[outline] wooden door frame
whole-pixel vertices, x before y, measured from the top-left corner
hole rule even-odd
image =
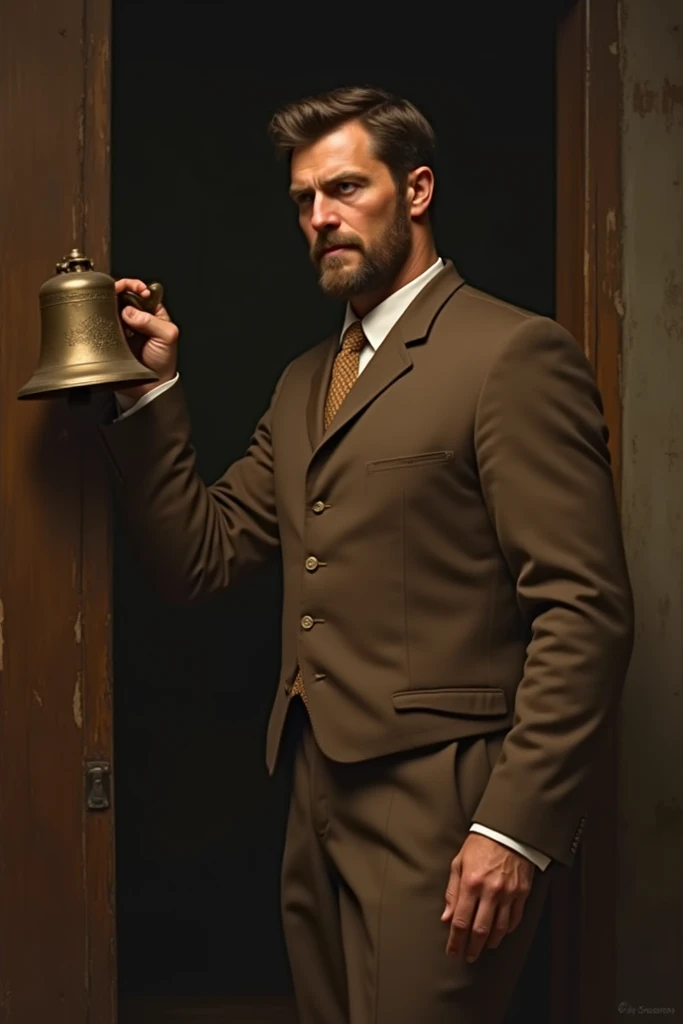
[[[557,38],[557,135],[556,318],[573,333],[594,366],[604,403],[616,492],[620,499],[622,455],[621,349],[622,342],[621,255],[622,221],[621,194],[621,116],[622,88],[620,67],[619,0],[577,0],[559,20]],[[551,893],[552,937],[551,1024],[603,1024],[614,1017],[616,1004],[617,743],[613,725],[596,772],[596,798],[588,816],[586,833],[573,870],[558,880]]]
[[[87,921],[88,949],[89,1024],[116,1024],[118,1017],[118,999],[116,941],[116,907],[113,680],[112,506],[108,473],[98,439],[90,428],[81,436],[84,448],[82,500],[82,591],[86,625],[83,631],[84,717],[84,761],[106,760],[111,764],[110,788],[111,810],[103,813],[85,815],[84,849]],[[84,54],[83,209],[82,230],[84,250],[99,269],[109,273],[111,241],[111,84],[112,0],[84,0]]]
[[[74,246],[84,249],[100,271],[109,269],[110,0],[26,0],[4,6],[0,36],[0,233],[0,493],[0,1021],[9,1024],[49,1021],[53,1024],[116,1024],[113,810],[87,811],[85,778],[88,761],[112,761],[111,585],[110,578],[111,526],[106,472],[92,425],[74,416],[63,402],[17,402],[16,393],[36,369],[40,346],[38,287],[55,272],[55,263]]]

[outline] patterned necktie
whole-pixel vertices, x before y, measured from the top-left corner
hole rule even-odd
[[[359,375],[360,354],[367,341],[360,321],[356,321],[347,328],[344,334],[341,347],[335,359],[324,409],[324,429],[327,430]],[[298,668],[291,692],[292,696],[299,694],[308,710],[308,703],[302,677],[301,670]]]

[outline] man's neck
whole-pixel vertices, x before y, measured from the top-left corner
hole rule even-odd
[[[361,319],[387,298],[424,273],[435,263],[438,257],[433,241],[423,248],[414,250],[394,280],[386,287],[354,297],[350,303],[354,313]]]

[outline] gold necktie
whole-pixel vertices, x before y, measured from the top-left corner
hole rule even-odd
[[[360,353],[366,343],[366,338],[360,321],[356,321],[347,328],[344,334],[341,347],[335,359],[324,410],[324,429],[327,430],[359,375],[359,365]],[[308,709],[308,703],[302,677],[301,670],[298,668],[291,692],[292,696],[300,695]]]

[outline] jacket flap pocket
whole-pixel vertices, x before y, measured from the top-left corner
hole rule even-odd
[[[505,691],[501,689],[483,687],[477,688],[418,689],[395,692],[391,698],[397,711],[422,710],[439,712],[444,714],[480,716],[506,715],[507,711],[507,701]]]
[[[424,453],[365,462],[368,474],[393,469],[419,467],[432,464],[450,462],[453,458],[453,451],[434,451]]]

